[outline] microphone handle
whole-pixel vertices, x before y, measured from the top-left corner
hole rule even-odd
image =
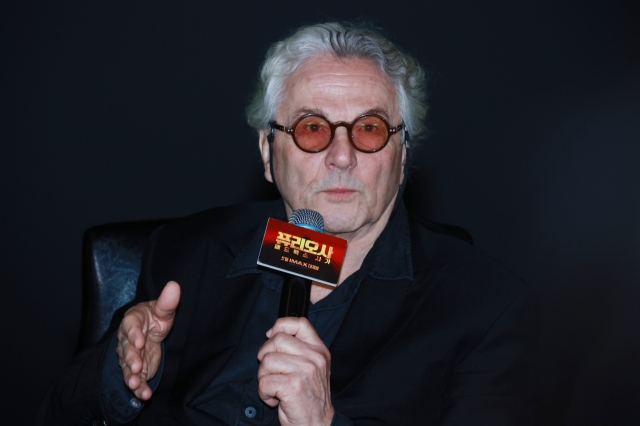
[[[297,276],[286,274],[284,276],[284,284],[282,290],[278,318],[289,316],[294,317],[307,317],[310,303],[311,280]]]

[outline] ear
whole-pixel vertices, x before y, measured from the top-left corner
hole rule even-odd
[[[399,181],[401,186],[402,185],[404,180],[405,174],[405,167],[407,167],[406,163],[407,155],[407,147],[406,143],[403,143],[401,149],[402,149],[401,158],[400,177]]]
[[[269,129],[264,129],[259,132],[259,147],[261,154],[262,159],[264,166],[264,171],[266,180],[273,183],[273,179],[271,175],[270,160],[270,150],[268,138]]]

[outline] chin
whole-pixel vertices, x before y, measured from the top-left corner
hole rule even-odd
[[[327,212],[327,214],[323,216],[325,223],[325,232],[333,234],[350,233],[356,231],[358,227],[357,224],[358,221],[356,217],[350,217],[343,214],[332,214],[331,212]]]
[[[324,200],[316,200],[316,202],[308,202],[309,207],[304,207],[317,211],[323,216],[325,232],[333,234],[348,233],[356,231],[363,222],[362,214],[365,208],[362,203],[350,201],[351,202],[328,202]]]

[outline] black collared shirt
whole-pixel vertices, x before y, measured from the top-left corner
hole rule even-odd
[[[231,360],[209,386],[191,405],[217,417],[231,425],[269,425],[277,416],[277,408],[270,408],[259,399],[257,377],[259,365],[257,358],[258,349],[266,342],[266,333],[276,321],[283,282],[282,276],[278,273],[256,265],[267,220],[232,264],[227,277],[233,277],[245,274],[260,274],[261,289],[256,303],[246,325],[238,347]],[[325,344],[329,349],[335,337],[364,276],[368,273],[376,278],[394,280],[414,278],[411,261],[409,229],[404,206],[400,203],[386,227],[366,257],[360,270],[350,276],[330,294],[310,307],[308,318]],[[109,350],[103,371],[103,388],[109,400],[108,405],[115,419],[132,420],[144,406],[127,389],[123,382],[115,351]],[[346,423],[347,419],[338,414],[333,423]],[[159,382],[159,374],[153,380],[156,387]],[[115,335],[112,339],[115,349]]]

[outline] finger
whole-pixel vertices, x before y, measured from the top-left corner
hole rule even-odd
[[[180,287],[178,283],[174,281],[169,281],[165,286],[156,302],[151,303],[152,309],[152,313],[158,320],[173,320],[174,315],[179,303],[181,294]]]
[[[299,339],[307,343],[314,345],[323,345],[323,343],[316,331],[307,318],[302,317],[298,318],[294,317],[284,317],[277,320],[272,328],[267,333],[267,337],[270,337],[278,333],[283,333],[294,336]]]
[[[322,357],[318,355],[312,359],[311,358],[279,353],[271,352],[264,355],[258,371],[258,379],[265,375],[274,374],[290,374],[308,377],[314,377],[322,376],[326,370],[327,363]]]
[[[143,381],[148,381],[154,378],[157,372],[162,360],[162,350],[161,345],[155,344],[148,344],[142,352],[141,354],[142,362],[142,367],[139,372],[137,368],[132,370],[137,372],[140,376]]]
[[[143,349],[145,342],[145,335],[143,331],[147,328],[147,319],[148,315],[146,313],[149,309],[146,303],[142,303],[128,310],[121,322],[118,332],[118,340],[127,339],[135,345],[138,349]]]
[[[158,348],[154,353],[141,354],[149,361],[139,360],[140,362],[130,360],[126,361],[123,358],[118,362],[123,372],[123,378],[125,383],[134,393],[139,398],[145,400],[151,398],[152,392],[146,381],[153,378],[156,373],[160,363],[161,352]],[[128,344],[131,348],[130,342],[125,342],[122,347],[122,352],[126,349]]]
[[[135,347],[129,340],[126,339],[121,342],[121,357],[122,363],[126,365],[133,373],[137,374],[142,371],[143,361],[142,359],[143,355],[142,351]]]
[[[258,385],[258,394],[261,400],[271,407],[275,407],[279,404],[281,399],[286,399],[286,393],[299,393],[299,389],[294,389],[294,381],[290,380],[290,376],[275,374],[262,376],[259,380]]]
[[[125,383],[129,389],[133,392],[136,397],[143,400],[147,400],[151,398],[152,392],[146,381],[138,374],[133,374],[126,364],[123,368],[124,379]]]
[[[146,337],[142,330],[140,326],[136,324],[127,329],[126,338],[137,350],[141,351],[145,347],[146,341]]]
[[[141,380],[138,374],[132,372],[130,367],[124,362],[120,364],[123,374],[123,380],[127,387],[133,391],[137,390],[141,384]]]
[[[280,401],[277,396],[278,392],[282,389],[286,387],[289,381],[286,376],[278,375],[266,375],[259,378],[258,387],[258,394],[260,399],[265,403],[271,407],[276,407]]]
[[[126,330],[126,334],[121,341],[123,359],[131,366],[133,366],[133,361],[140,361],[141,364],[142,352],[145,347],[146,341],[146,337],[141,328],[136,324]],[[138,368],[134,368],[135,373],[139,372]]]
[[[310,345],[300,340],[293,336],[283,333],[277,333],[264,343],[258,352],[257,356],[259,361],[262,361],[265,354],[272,352],[286,353],[286,354],[302,356],[309,351],[314,350]]]
[[[134,391],[133,392],[137,398],[141,399],[142,400],[148,400],[151,398],[152,394],[153,393],[151,389],[145,381],[143,381],[138,388]]]

